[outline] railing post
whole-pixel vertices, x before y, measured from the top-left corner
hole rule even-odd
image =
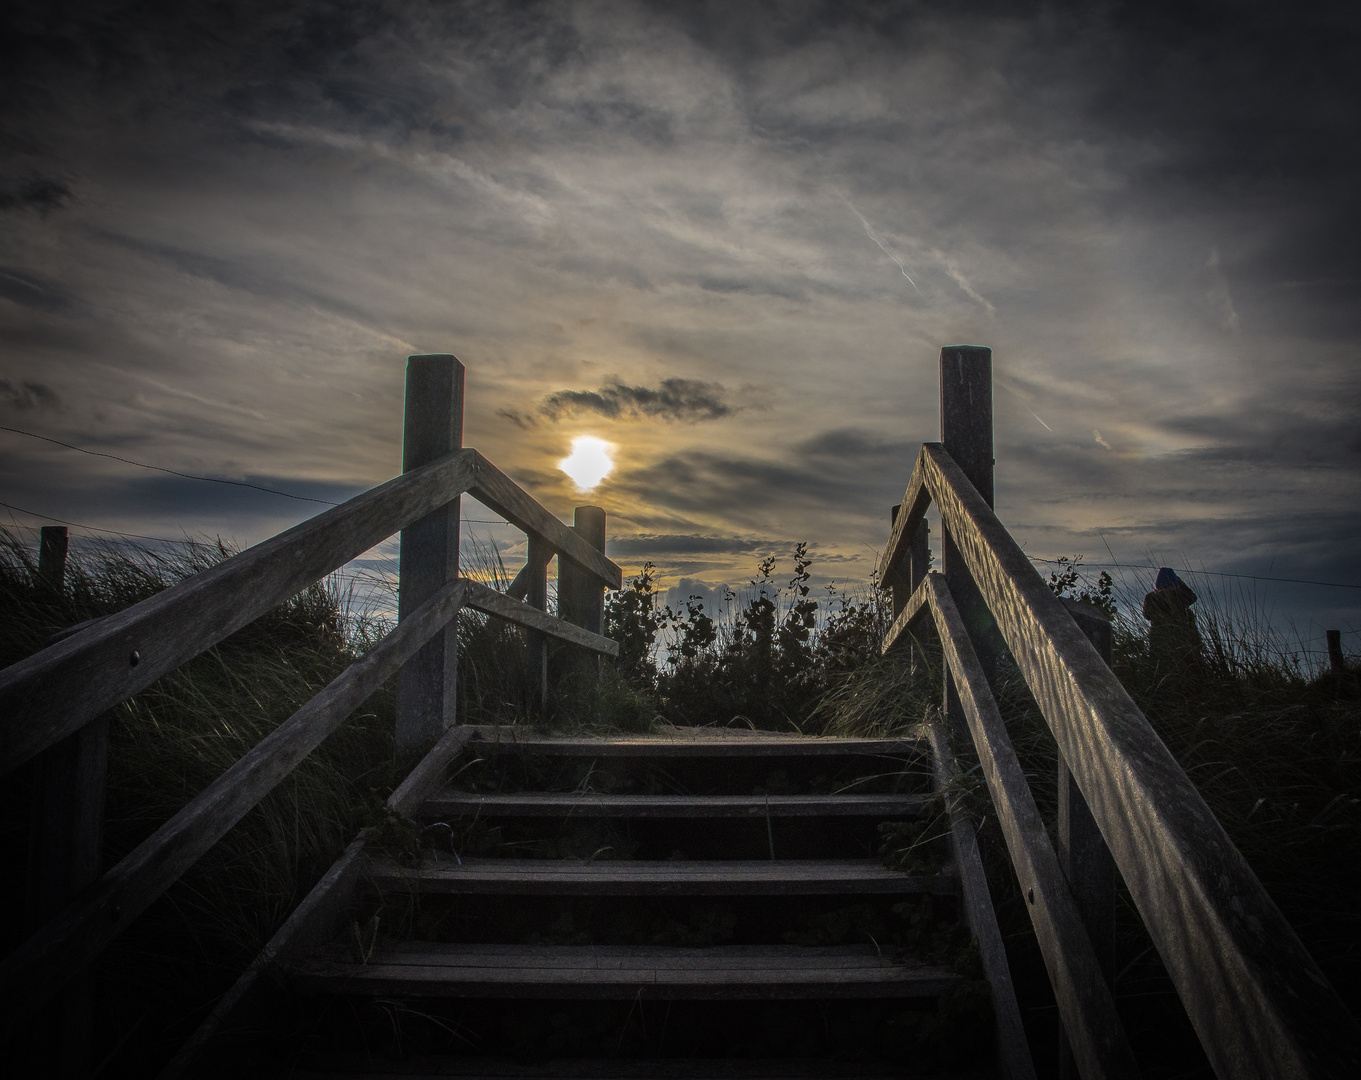
[[[990,507],[994,506],[994,477],[991,349],[982,347],[954,346],[942,348],[940,358],[941,444]],[[986,676],[991,682],[1005,647],[995,621],[949,532],[942,524],[942,570]],[[964,730],[964,717],[951,676],[945,672],[944,710],[955,732]]]
[[[542,719],[546,717],[548,700],[547,637],[542,631],[526,630],[527,638],[526,658],[530,697],[530,711]],[[526,568],[529,572],[525,603],[542,611],[547,610],[547,563],[552,560],[554,552],[545,539],[531,532],[528,536]]]
[[[30,932],[37,932],[99,876],[102,851],[108,748],[108,715],[98,717],[40,754],[30,765],[33,787],[30,824],[27,917]],[[93,1065],[93,974],[88,970],[72,979],[53,1003],[48,1018],[31,1034],[32,1066],[54,1077],[84,1077]],[[63,589],[69,538],[66,526],[50,526],[40,529],[38,580],[54,604],[60,601]]]
[[[462,448],[464,367],[452,354],[410,355],[407,370],[403,442],[403,472],[409,471]],[[456,722],[457,626],[456,618],[399,670],[397,684],[396,750],[399,758],[425,750]],[[455,499],[402,530],[399,561],[398,619],[405,618],[448,582],[459,575],[460,499]]]
[[[604,585],[595,576],[568,559],[559,555],[558,572],[558,616],[565,620],[597,634],[603,633]],[[580,693],[598,679],[600,668],[599,654],[577,647],[569,646],[558,651],[561,659],[558,676],[565,684],[568,693]],[[606,514],[603,508],[590,505],[575,507],[573,530],[601,554],[605,552],[606,530]]]
[[[1345,673],[1346,667],[1344,655],[1342,651],[1340,630],[1334,629],[1327,629],[1325,633],[1327,649],[1330,665],[1330,670],[1335,673]]]
[[[912,539],[907,557],[901,562],[893,580],[887,584],[891,587],[892,607],[892,617],[895,621],[929,570],[931,560],[929,545],[929,524],[923,519]],[[919,649],[913,642],[909,647],[909,663],[912,671],[916,672],[920,660]],[[890,528],[894,525],[901,508],[900,504],[891,507]]]
[[[1114,991],[1116,866],[1110,852],[1060,750],[1057,763],[1058,835],[1057,856],[1108,987]],[[1109,667],[1113,658],[1113,630],[1109,618],[1098,607],[1063,597],[1065,607]],[[1066,1033],[1060,1019],[1060,1079],[1076,1078],[1078,1074]]]
[[[64,577],[69,541],[67,526],[45,526],[40,529],[38,576],[41,583],[54,595],[60,596],[64,587]]]

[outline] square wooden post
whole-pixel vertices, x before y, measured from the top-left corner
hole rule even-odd
[[[541,719],[546,718],[548,706],[548,655],[546,635],[541,631],[527,630],[527,645],[526,656],[530,698],[529,711]],[[547,565],[555,554],[545,539],[530,532],[528,539],[526,569],[528,573],[528,583],[525,598],[527,604],[540,610],[547,610]]]
[[[559,554],[558,571],[558,614],[560,618],[597,634],[603,633],[604,585],[596,576]],[[580,647],[567,645],[559,647],[554,664],[556,680],[568,694],[581,694],[600,678],[599,654]],[[606,540],[606,512],[600,507],[587,505],[575,507],[573,530],[585,541],[603,554]]]
[[[28,766],[32,783],[26,916],[30,934],[39,930],[100,876],[108,759],[109,716],[102,715],[38,755]],[[93,1066],[94,973],[87,969],[76,976],[54,1000],[47,1013],[31,1033],[32,1067],[54,1078],[85,1077]],[[40,529],[38,580],[52,605],[61,604],[69,540],[66,526],[50,526]]]
[[[452,354],[433,354],[408,357],[403,442],[403,472],[414,469],[462,448],[464,367]],[[399,758],[423,751],[457,721],[457,622],[456,618],[403,666],[397,678],[396,750]],[[402,530],[399,563],[398,621],[402,621],[447,583],[459,574],[460,498],[455,499]]]
[[[990,348],[969,346],[943,347],[940,356],[940,391],[941,439],[943,446],[991,508],[994,504],[994,478],[992,386],[992,361]],[[942,526],[942,570],[986,676],[992,681],[1005,647],[995,621],[953,541],[949,529]],[[944,711],[956,735],[967,730],[955,687],[948,671],[945,676]]]
[[[930,564],[929,541],[929,525],[924,519],[913,536],[907,557],[901,562],[893,580],[887,583],[891,590],[892,604],[892,619],[896,619],[929,569]],[[910,643],[908,647],[910,668],[915,672],[920,662],[919,649],[915,643]],[[894,525],[901,508],[899,504],[891,507],[890,528]],[[917,634],[926,633],[925,623]]]
[[[1057,764],[1058,820],[1057,856],[1107,984],[1113,991],[1115,970],[1115,918],[1116,866],[1091,812],[1060,751]],[[1113,657],[1113,628],[1105,612],[1095,606],[1063,597],[1064,606],[1109,667]],[[1078,1074],[1066,1033],[1060,1020],[1060,1080],[1076,1078]]]

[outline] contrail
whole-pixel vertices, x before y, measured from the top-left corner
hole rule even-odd
[[[1037,414],[1030,410],[1033,417],[1052,434],[1054,430],[1041,418]]]
[[[860,221],[868,237],[892,260],[920,297],[925,300],[919,289],[901,261],[884,245],[874,233],[865,217],[847,200],[846,204]]]

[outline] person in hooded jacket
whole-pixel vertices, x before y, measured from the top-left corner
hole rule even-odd
[[[1197,602],[1197,595],[1180,580],[1172,568],[1162,566],[1157,573],[1154,589],[1145,595],[1142,611],[1150,626],[1149,638],[1150,654],[1162,669],[1183,670],[1198,663],[1201,658],[1203,645],[1191,607]]]

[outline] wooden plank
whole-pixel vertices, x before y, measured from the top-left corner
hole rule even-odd
[[[542,629],[530,627],[525,641],[525,663],[531,697],[530,714],[542,720],[547,717],[548,697],[547,641]],[[533,568],[522,607],[526,612],[536,610],[544,618],[550,618],[547,614],[547,564],[555,554],[545,539],[531,532],[527,538],[527,565]]]
[[[158,1077],[157,1080],[179,1080],[220,1036],[230,1037],[252,1024],[246,1014],[264,1007],[251,998],[258,996],[257,984],[261,976],[273,974],[282,965],[317,949],[332,939],[349,918],[358,886],[369,865],[366,851],[370,833],[366,829],[355,839],[315,885]],[[470,731],[465,727],[450,728],[386,800],[387,809],[406,814],[435,785],[443,779],[451,762],[461,753]]]
[[[622,573],[619,567],[566,526],[487,460],[478,453],[476,460],[476,479],[467,490],[491,509],[525,532],[543,537],[554,551],[571,559],[602,582],[609,589],[620,589],[622,582]]]
[[[1114,991],[1116,970],[1116,934],[1115,921],[1117,876],[1113,859],[1060,751],[1056,769],[1057,810],[1056,837],[1058,859],[1108,986]],[[1061,598],[1065,608],[1109,667],[1113,659],[1113,629],[1107,613],[1091,605],[1069,598]],[[1069,1080],[1079,1075],[1060,1019],[1060,1040],[1059,1080]]]
[[[464,450],[385,483],[131,607],[107,617],[0,672],[0,774],[7,772],[213,645],[320,578],[467,489],[474,476],[476,451]]]
[[[881,652],[887,652],[906,635],[912,635],[919,619],[929,610],[930,595],[925,577],[906,601],[881,642]]]
[[[1007,643],[1050,726],[1181,997],[1218,1077],[1361,1075],[1361,1030],[1177,762],[1004,527],[939,445],[927,443],[919,459],[942,517],[952,525],[961,551],[996,616]]]
[[[532,792],[513,794],[483,794],[445,791],[427,800],[419,809],[423,816],[453,816],[469,814],[504,817],[562,817],[707,818],[848,816],[898,818],[916,816],[922,812],[930,798],[920,795],[882,795],[728,796],[567,794]]]
[[[677,896],[682,895],[812,895],[955,894],[958,883],[954,872],[918,876],[891,871],[876,860],[738,860],[594,861],[487,859],[463,858],[461,862],[427,862],[418,868],[407,868],[388,860],[375,863],[365,879],[366,888],[379,893],[417,892],[423,895],[495,894],[506,895]]]
[[[978,943],[984,973],[991,987],[999,1071],[1003,1080],[1035,1080],[1035,1072],[1005,949],[977,843],[974,825],[964,806],[962,795],[954,784],[959,773],[944,725],[938,719],[927,728],[933,751],[935,791],[944,793],[950,820],[951,847],[963,901],[963,912],[966,924]]]
[[[959,985],[961,977],[947,969],[910,961],[894,962],[874,947],[737,946],[700,948],[604,946],[541,946],[470,945],[406,942],[380,945],[367,964],[352,963],[338,949],[298,965],[292,973],[293,983],[306,991],[388,996],[489,997],[539,995],[557,998],[686,998],[933,997]]]
[[[1100,967],[1072,897],[966,629],[941,574],[929,574],[925,580],[938,633],[980,761],[1028,909],[1081,1075],[1088,1080],[1140,1075]]]
[[[723,729],[704,728],[678,729],[675,735],[588,738],[547,736],[515,727],[486,727],[473,727],[473,744],[478,753],[507,752],[549,756],[605,758],[666,757],[672,758],[737,757],[768,758],[865,756],[915,759],[923,753],[923,745],[918,739],[872,739],[800,736],[769,733],[735,734]]]
[[[410,355],[407,366],[403,434],[403,473],[411,472],[462,448],[464,367],[452,354]],[[396,689],[395,749],[400,760],[425,750],[456,722],[457,620],[453,620],[399,670]],[[398,621],[403,620],[459,575],[460,499],[455,498],[402,529],[399,554]]]
[[[557,603],[559,617],[592,633],[601,634],[603,630],[604,591],[600,581],[565,556],[558,560]],[[599,656],[578,648],[558,649],[552,660],[550,676],[559,699],[575,700],[589,693],[599,682],[601,670]],[[574,509],[573,531],[603,555],[606,545],[606,512],[598,506],[584,505]]]
[[[618,656],[619,643],[548,614],[532,606],[475,582],[467,581],[464,602],[466,606],[609,656]]]
[[[463,591],[462,581],[451,583],[232,766],[62,912],[0,964],[0,1007],[5,1034],[11,1034],[40,1006],[98,953],[287,775],[434,634],[456,615]]]
[[[900,503],[901,509],[894,518],[888,542],[877,566],[877,576],[881,585],[888,585],[894,580],[903,559],[908,556],[913,541],[931,503],[931,495],[926,487],[923,461],[920,453]]]

